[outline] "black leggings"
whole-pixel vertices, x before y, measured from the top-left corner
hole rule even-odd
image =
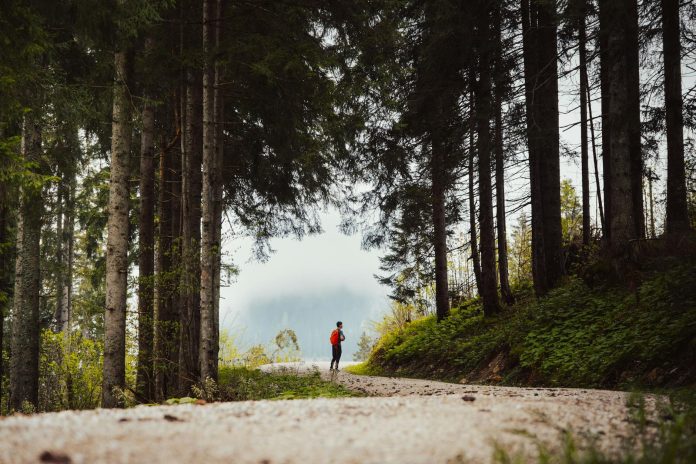
[[[342,352],[342,349],[340,344],[336,344],[338,345],[332,345],[332,357],[331,366],[333,366],[335,361],[335,365],[337,369]]]

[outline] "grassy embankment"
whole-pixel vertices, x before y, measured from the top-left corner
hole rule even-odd
[[[438,324],[433,316],[417,320],[401,329],[380,338],[367,363],[352,368],[352,372],[434,378],[443,380],[523,385],[610,388],[652,388],[696,385],[696,263],[662,259],[659,269],[643,272],[632,289],[622,284],[602,281],[592,286],[578,277],[569,277],[565,283],[546,297],[537,301],[527,292],[518,295],[519,302],[496,317],[484,320],[478,300],[469,301],[454,309],[448,319]]]
[[[255,369],[244,367],[221,367],[219,374],[219,384],[209,383],[196,388],[196,397],[210,401],[282,400],[317,398],[321,397],[330,398],[361,396],[333,382],[322,380],[318,371],[307,373],[301,373],[291,370],[281,370],[268,373]]]

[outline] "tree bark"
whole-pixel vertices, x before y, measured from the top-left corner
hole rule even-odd
[[[449,293],[448,289],[446,227],[445,198],[445,186],[446,180],[444,147],[437,130],[432,133],[431,160],[431,194],[432,216],[434,231],[435,277],[435,291],[436,315],[439,322],[449,316]]]
[[[602,70],[607,93],[606,114],[608,154],[608,161],[605,165],[605,178],[609,179],[605,186],[605,206],[610,248],[617,250],[626,246],[630,240],[642,238],[644,226],[642,188],[642,160],[640,150],[640,116],[638,79],[637,7],[636,0],[624,0],[618,1],[600,0],[600,22],[605,48],[602,52],[605,62]]]
[[[182,148],[183,164],[182,191],[182,261],[183,269],[181,287],[181,298],[183,303],[180,320],[181,342],[179,353],[179,381],[181,392],[187,392],[192,384],[199,378],[200,294],[200,268],[201,184],[202,131],[201,122],[202,118],[201,85],[200,79],[194,71],[190,69],[186,71],[185,127]]]
[[[587,106],[589,117],[589,125],[592,143],[593,160],[596,188],[597,203],[599,210],[600,223],[602,232],[605,233],[606,228],[605,223],[605,214],[602,197],[602,189],[599,176],[598,161],[596,146],[596,142],[593,119],[592,108],[592,102],[587,71],[587,67],[585,67],[585,80],[588,84],[586,90],[587,100],[588,106]]]
[[[35,408],[38,404],[39,340],[40,251],[40,240],[42,221],[43,204],[41,186],[27,182],[23,185],[20,197],[19,216],[17,227],[17,252],[15,268],[15,280],[11,343],[10,374],[10,409],[21,411],[25,403],[29,403]],[[41,135],[41,127],[35,114],[27,113],[24,117],[22,132],[22,143],[21,150],[25,162],[40,163],[42,146]]]
[[[174,162],[180,155],[175,148],[179,134],[179,128],[175,125],[175,136],[167,146],[162,145],[159,158],[160,184],[158,203],[159,219],[158,242],[156,252],[156,273],[155,285],[156,301],[154,362],[155,380],[155,397],[161,400],[178,393],[178,331],[179,319],[174,302],[177,297],[178,284],[174,264],[174,251],[175,222],[172,217],[176,208],[172,205],[179,199],[174,196],[176,180]]]
[[[502,299],[508,305],[513,304],[515,300],[509,282],[508,253],[506,218],[504,150],[502,110],[504,95],[504,86],[505,73],[503,61],[503,47],[501,30],[502,28],[500,6],[496,5],[494,9],[495,45],[495,94],[494,98],[495,116],[495,166],[496,200],[496,217],[498,249],[498,270],[500,278],[500,286]]]
[[[220,300],[222,257],[222,235],[223,191],[222,174],[224,170],[224,140],[223,136],[224,106],[224,98],[221,90],[222,66],[217,58],[214,63],[214,88],[213,93],[215,117],[215,141],[216,167],[214,175],[214,181],[215,189],[213,194],[215,234],[215,241],[218,251],[215,262],[214,277],[215,286],[214,307],[214,362],[216,369],[216,379],[219,354],[220,330]],[[222,29],[223,7],[223,0],[216,0],[215,26],[214,30],[216,53],[220,46]]]
[[[586,0],[579,0],[578,20],[579,63],[580,81],[581,137],[581,165],[582,187],[583,234],[583,245],[588,246],[591,240],[590,186],[589,173],[588,127],[587,105],[588,83],[586,42],[586,23],[585,19],[586,11]]]
[[[201,276],[200,299],[201,313],[199,362],[201,381],[209,378],[217,380],[217,355],[215,317],[216,262],[220,251],[216,246],[216,216],[215,205],[217,154],[215,143],[216,130],[215,126],[214,69],[212,56],[215,38],[213,20],[216,13],[216,5],[214,0],[203,0],[203,46],[205,57],[205,64],[203,74],[203,140],[202,163],[202,199]]]
[[[475,98],[473,90],[475,78],[472,72],[470,76],[472,90],[470,93],[470,99],[469,144],[468,169],[468,191],[470,236],[471,250],[471,256],[473,263],[475,280],[477,293],[481,295],[481,269],[480,256],[478,246],[478,239],[476,215],[475,186],[475,180],[474,176],[475,168],[475,135],[474,137],[475,127],[474,123],[475,115]]]
[[[125,348],[128,260],[127,256],[129,229],[129,161],[131,145],[131,117],[126,78],[128,67],[128,59],[126,51],[120,50],[114,53],[115,77],[113,100],[113,111],[110,182],[107,233],[105,338],[102,397],[102,407],[109,408],[122,406],[122,401],[115,389],[123,389],[125,385]]]
[[[662,0],[663,48],[665,78],[664,82],[665,92],[667,147],[667,199],[665,228],[667,235],[680,235],[689,230],[690,226],[688,213],[684,154],[683,129],[683,110],[681,80],[681,56],[680,33],[679,0]]]
[[[136,377],[136,390],[139,396],[148,401],[154,401],[154,366],[153,362],[154,318],[154,260],[155,244],[154,239],[155,217],[154,213],[155,203],[155,163],[154,130],[155,126],[154,105],[146,93],[142,113],[142,125],[140,155],[140,173],[139,188],[140,192],[139,207],[139,251],[138,314],[138,361]],[[146,49],[153,47],[150,39],[146,39]]]
[[[491,61],[490,7],[487,1],[483,1],[480,20],[478,24],[479,44],[479,78],[477,87],[476,102],[479,185],[479,214],[481,254],[481,293],[484,315],[488,317],[497,314],[500,310],[497,292],[496,252],[493,216],[492,184],[491,179],[491,136],[490,125],[492,101],[491,76]]]

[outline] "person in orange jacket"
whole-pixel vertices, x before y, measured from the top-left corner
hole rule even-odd
[[[345,340],[342,328],[343,328],[343,324],[340,320],[336,324],[337,328],[332,331],[330,339],[331,344],[332,348],[332,359],[330,367],[330,371],[334,369],[334,361],[335,363],[335,370],[338,371],[338,367],[340,358],[342,353],[341,342]]]

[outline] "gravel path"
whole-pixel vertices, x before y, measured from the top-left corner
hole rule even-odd
[[[0,463],[51,462],[96,463],[252,463],[256,464],[333,463],[489,463],[496,443],[508,449],[534,455],[536,441],[558,444],[559,430],[571,429],[581,437],[590,435],[597,438],[599,447],[615,452],[630,433],[625,393],[611,391],[470,386],[419,380],[356,376],[346,373],[330,374],[320,365],[326,377],[374,396],[357,398],[249,402],[147,407],[122,410],[71,411],[0,419]],[[290,366],[300,371],[311,369],[311,364]]]

